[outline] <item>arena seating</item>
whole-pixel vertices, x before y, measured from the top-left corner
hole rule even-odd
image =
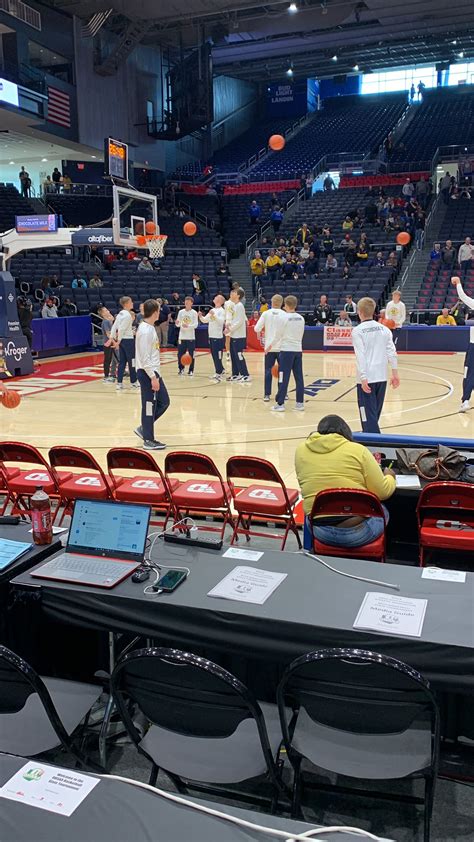
[[[259,230],[260,226],[269,220],[271,212],[271,203],[272,193],[266,194],[224,196],[222,200],[223,228],[223,239],[232,257],[243,251],[246,240]],[[258,226],[249,223],[249,207],[254,197],[262,210]],[[294,195],[294,191],[283,191],[278,193],[279,200],[282,206]]]
[[[474,236],[474,201],[466,198],[462,198],[457,200],[451,199],[447,207],[445,216],[440,228],[439,236],[442,242],[447,239],[451,239],[455,242],[461,242],[467,236]]]
[[[271,178],[291,178],[299,176],[315,166],[324,155],[335,155],[339,153],[368,153],[377,150],[383,140],[400,118],[406,106],[406,99],[404,95],[397,94],[381,97],[354,98],[344,97],[327,100],[324,109],[301,129],[293,138],[288,141],[283,151],[271,155],[258,164],[252,171],[252,180],[265,180]]]
[[[416,115],[407,127],[390,159],[390,171],[402,171],[407,162],[412,164],[430,163],[436,150],[440,146],[466,144],[474,142],[474,94],[468,90],[459,92],[451,90],[435,91],[426,93],[426,100],[417,109]]]
[[[451,284],[451,278],[454,272],[449,268],[444,268],[439,261],[430,261],[425,272],[416,302],[415,309],[426,310],[440,310],[445,306],[450,308],[458,301],[456,290]],[[474,298],[474,268],[464,271],[456,269],[456,274],[460,275],[465,293]]]
[[[16,188],[11,184],[0,184],[0,232],[4,232],[15,227],[15,216],[25,214],[35,213],[34,209],[27,199],[22,197]]]

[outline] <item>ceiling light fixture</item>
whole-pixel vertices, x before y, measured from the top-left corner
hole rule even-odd
[[[464,52],[462,51],[457,54],[457,57],[461,59],[464,58]]]
[[[91,156],[94,160],[96,157],[95,155],[91,155]]]
[[[291,67],[289,67],[286,72],[286,74],[288,77],[292,77],[293,75],[293,68]]]
[[[355,71],[359,71],[359,66],[360,65],[356,64],[353,66],[353,70]]]
[[[13,165],[16,163],[14,161],[10,161],[9,164],[9,165]]]
[[[46,162],[49,160],[46,158],[42,158],[42,160],[41,158],[42,162]]]
[[[336,54],[332,56],[332,60],[333,62],[337,62],[338,58],[338,57]]]
[[[296,13],[298,11],[298,7],[296,3],[292,2],[288,7],[288,12],[292,14]]]

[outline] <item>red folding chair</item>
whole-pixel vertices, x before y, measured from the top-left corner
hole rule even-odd
[[[180,484],[174,479],[170,488],[168,481],[150,453],[133,448],[113,448],[107,452],[107,465],[115,500],[120,501],[145,504],[165,513],[164,530],[170,516],[174,516],[174,507],[172,501],[171,488],[175,488]],[[117,473],[126,470],[128,475]]]
[[[315,497],[310,517],[311,531],[313,520],[319,516],[334,516],[347,518],[356,516],[365,517],[381,517],[384,521],[384,513],[382,505],[378,498],[370,492],[362,490],[341,488],[322,491]],[[386,556],[385,528],[380,537],[369,543],[358,547],[337,547],[325,544],[312,535],[314,553],[330,556],[367,559],[375,561],[385,562]]]
[[[59,523],[63,522],[65,516],[71,514],[74,500],[79,499],[91,499],[96,500],[113,499],[112,488],[103,470],[93,456],[84,449],[67,446],[57,446],[50,449],[49,456],[52,472],[55,477],[60,497],[59,505],[64,507]],[[74,469],[66,475],[58,468],[65,468]]]
[[[36,447],[28,444],[7,441],[0,443],[0,465],[4,488],[2,489],[0,484],[0,493],[4,493],[6,488],[6,498],[2,507],[2,513],[6,510],[8,503],[12,504],[11,515],[29,516],[29,499],[35,492],[38,486],[42,486],[44,490],[51,498],[59,503],[59,491],[56,479],[48,463]],[[53,516],[57,514],[57,506]]]
[[[211,458],[205,455],[191,452],[176,452],[168,453],[165,458],[165,475],[171,490],[172,501],[175,509],[175,521],[181,520],[192,512],[213,515],[217,514],[223,518],[221,533],[223,539],[227,522],[234,527],[234,519],[230,508],[231,494],[218,469]],[[179,481],[177,486],[173,484],[173,479],[170,474],[186,475],[191,474],[191,478]]]
[[[283,551],[290,530],[296,537],[299,549],[302,546],[298,528],[294,516],[294,509],[300,497],[299,490],[287,488],[275,467],[270,462],[253,457],[230,457],[227,463],[227,479],[232,495],[233,505],[238,515],[233,534],[231,544],[242,532],[250,541],[250,534],[259,534],[251,528],[252,518],[256,517],[262,520],[277,523],[284,523],[286,526],[281,547]],[[251,481],[251,484],[243,488],[238,485],[239,480]]]
[[[472,554],[474,550],[474,486],[468,483],[452,482],[447,481],[430,483],[424,487],[419,497],[417,508],[418,533],[419,537],[420,566],[424,566],[426,552],[431,549],[439,549],[461,551]]]

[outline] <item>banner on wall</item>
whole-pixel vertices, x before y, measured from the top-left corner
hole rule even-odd
[[[324,326],[324,332],[323,343],[325,347],[353,347],[352,338],[352,327]]]
[[[268,117],[298,117],[304,115],[307,110],[307,80],[288,81],[273,83],[267,86],[266,111]]]

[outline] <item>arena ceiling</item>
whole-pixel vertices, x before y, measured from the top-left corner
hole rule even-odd
[[[288,11],[290,0],[279,0],[261,5],[247,0],[137,0],[113,0],[113,10],[104,25],[118,34],[123,32],[131,20],[147,21],[148,28],[142,38],[142,43],[187,48],[195,46],[204,38],[212,38],[214,71],[256,81],[263,81],[280,77],[292,61],[294,76],[314,76],[319,78],[358,70],[364,72],[401,65],[474,59],[474,3],[470,0],[459,0],[447,8],[445,0],[351,0],[296,0],[297,12]],[[44,0],[45,4],[78,16],[86,23],[94,14],[111,8],[110,0]]]

